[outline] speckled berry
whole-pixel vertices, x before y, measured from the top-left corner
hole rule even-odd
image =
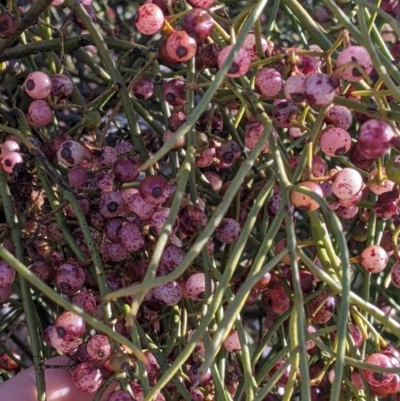
[[[155,4],[151,3],[146,3],[139,7],[136,13],[135,17],[135,21],[136,27],[142,34],[147,35],[153,35],[159,31],[162,27],[164,23],[165,18],[163,13],[160,7]]]
[[[217,228],[215,232],[215,237],[221,242],[226,244],[230,244],[234,242],[238,239],[241,230],[240,225],[237,221],[231,218],[224,218],[221,222]]]
[[[206,286],[206,282],[205,273],[198,272],[193,274],[186,280],[185,287],[185,295],[189,298],[195,301],[200,301],[204,300],[205,296]],[[211,294],[214,289],[214,285],[213,281],[210,281],[210,288]]]
[[[317,73],[311,75],[306,78],[305,85],[305,97],[310,106],[323,107],[329,106],[333,101],[336,94],[336,90],[339,85],[339,82],[325,74],[321,73]]]
[[[349,46],[340,53],[337,59],[336,65],[337,69],[351,62],[357,62],[364,71],[367,76],[372,72],[373,66],[371,58],[366,48],[359,46]],[[348,68],[344,68],[340,73],[340,77],[350,82],[356,82],[362,80],[363,76],[357,68],[353,66],[349,66]]]
[[[351,137],[349,133],[345,130],[341,128],[333,127],[334,128],[329,128],[324,131],[323,132],[320,138],[320,146],[322,151],[327,155],[333,157],[340,156],[346,153],[350,150],[351,144]]]
[[[349,199],[353,197],[362,189],[363,185],[363,181],[362,177],[359,172],[354,169],[350,168],[345,168],[334,175],[332,182],[332,192],[340,199]]]
[[[228,71],[226,75],[231,78],[238,78],[243,76],[247,73],[250,68],[251,61],[249,53],[243,48],[240,48],[235,57],[233,62]],[[232,51],[233,45],[228,45],[222,49],[218,55],[218,67],[221,68],[226,62],[227,58]]]
[[[110,356],[111,350],[111,345],[109,340],[107,336],[103,334],[95,334],[88,339],[87,344],[87,351],[90,357],[95,360],[102,360]]]
[[[72,372],[72,379],[76,387],[80,390],[87,393],[93,393],[97,391],[100,387],[103,381],[103,377],[101,371],[91,363],[85,362],[78,365]]]
[[[361,254],[360,262],[364,269],[371,273],[378,273],[384,270],[388,262],[388,255],[386,251],[381,247],[377,245],[372,245],[365,248]]]
[[[142,234],[141,230],[136,224],[132,223],[127,223],[122,226],[118,233],[118,237],[122,244],[128,252],[133,252],[137,251],[141,249],[145,243],[145,240]]]
[[[302,75],[291,75],[286,81],[284,88],[284,94],[287,99],[292,102],[297,103],[302,103],[305,99],[305,95],[306,87],[305,85],[306,77]]]
[[[239,338],[239,336],[236,330],[231,330],[227,337],[226,338],[223,343],[224,348],[229,352],[237,352],[241,351],[241,344]]]
[[[153,291],[153,298],[167,306],[172,306],[178,304],[182,297],[182,289],[179,283],[174,281],[167,283],[157,287]]]
[[[272,68],[263,68],[257,72],[255,78],[255,85],[256,89],[260,92],[263,97],[268,98],[273,98],[277,96],[282,90],[283,82],[281,74],[276,70]]]
[[[69,311],[65,311],[58,316],[55,322],[55,328],[59,337],[68,341],[71,341],[76,339],[82,337],[85,332],[86,328],[86,324],[84,320],[79,316]]]

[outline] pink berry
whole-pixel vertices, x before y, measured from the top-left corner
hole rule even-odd
[[[147,35],[153,35],[157,33],[163,26],[165,17],[160,7],[152,3],[146,3],[139,7],[136,14],[135,19],[136,27],[142,34]]]
[[[7,140],[1,144],[1,153],[3,157],[8,153],[13,152],[20,152],[20,147],[19,143],[13,140]]]
[[[336,304],[334,296],[328,294],[324,292],[312,299],[308,305],[308,314],[312,317],[312,321],[318,324],[322,324],[328,322],[334,313]]]
[[[262,123],[261,123],[257,121],[247,124],[245,128],[245,132],[244,136],[245,142],[246,147],[252,150],[256,145],[259,141],[260,137],[264,131],[265,128]],[[270,149],[270,147],[267,139],[263,148],[262,152],[264,153],[268,153]]]
[[[59,336],[56,329],[54,325],[49,327],[50,328],[46,335],[47,339],[50,343],[50,346],[54,348],[58,351],[64,354],[68,354],[74,352],[83,341],[81,337],[71,340],[67,340]]]
[[[388,384],[394,378],[394,373],[379,373],[364,369],[363,373],[366,380],[370,385],[379,386],[384,386]],[[371,364],[383,367],[387,367],[389,368],[393,367],[389,357],[381,353],[374,353],[366,357],[365,362]]]
[[[25,80],[24,85],[25,92],[32,98],[37,100],[46,98],[50,95],[52,88],[52,84],[50,79],[48,75],[40,71],[36,71],[29,74]]]
[[[226,75],[232,78],[238,78],[243,76],[247,73],[250,68],[251,61],[249,53],[242,47],[237,53],[231,66],[228,71]],[[218,55],[218,67],[221,68],[226,62],[227,58],[232,51],[233,45],[228,45],[222,49]]]
[[[130,394],[129,392],[120,390],[118,390],[113,392],[109,395],[109,396],[106,401],[134,401],[134,400]]]
[[[151,79],[147,77],[141,77],[132,88],[131,92],[137,99],[144,100],[148,99],[152,96],[154,91],[154,87],[153,83]]]
[[[239,223],[235,220],[231,218],[224,218],[221,222],[217,228],[215,232],[215,237],[221,242],[226,244],[230,244],[236,241],[240,234],[241,229]]]
[[[182,297],[182,290],[180,284],[175,281],[170,282],[157,287],[153,291],[153,297],[158,301],[168,306],[172,306],[178,304]]]
[[[98,203],[100,213],[107,218],[117,217],[122,211],[123,206],[124,202],[119,192],[113,191],[103,193],[100,197],[99,204]]]
[[[34,100],[29,106],[28,110],[28,114],[32,122],[39,126],[44,126],[48,124],[52,121],[53,115],[52,110],[50,106],[46,101],[42,100]]]
[[[88,173],[87,169],[86,169],[79,165],[77,165],[69,170],[67,174],[68,181],[69,185],[75,188],[78,188],[85,187],[88,181],[89,176]]]
[[[205,172],[204,175],[207,180],[215,192],[219,192],[222,187],[222,185],[223,183],[220,175],[212,171],[207,171],[209,172]]]
[[[60,266],[57,271],[56,276],[56,281],[57,287],[60,293],[68,295],[72,295],[76,293],[80,289],[81,289],[85,282],[85,275],[84,271],[80,266],[76,264],[67,263]]]
[[[131,156],[125,156],[120,158],[114,163],[113,168],[113,172],[116,180],[123,183],[127,183],[135,181],[139,177],[138,166],[139,166],[138,161],[135,157]]]
[[[149,203],[145,202],[137,189],[132,188],[128,188],[121,191],[121,195],[123,198],[124,202],[128,207],[130,211],[134,213],[142,220],[149,220],[156,210],[156,206]]]
[[[322,134],[320,138],[320,146],[322,151],[327,155],[333,157],[342,155],[346,153],[350,150],[351,144],[351,137],[349,133],[345,130],[341,128],[333,127],[325,130]]]
[[[10,286],[14,282],[16,273],[14,269],[4,261],[0,259],[0,288],[5,288]]]
[[[238,334],[236,330],[231,330],[231,331],[224,341],[223,344],[225,349],[229,352],[237,352],[241,350],[241,345]]]
[[[84,147],[79,143],[70,139],[69,141],[63,142],[57,152],[57,157],[60,162],[68,167],[72,167],[76,166],[80,163],[84,156]]]
[[[341,128],[347,130],[351,127],[353,119],[352,111],[346,107],[339,105],[334,105],[326,111],[325,117],[325,121],[332,124],[336,127]]]
[[[8,173],[12,173],[15,165],[18,163],[23,163],[23,159],[20,153],[18,152],[9,152],[2,156],[2,166],[4,170]]]
[[[47,284],[53,281],[55,277],[55,272],[54,268],[50,267],[47,263],[38,261],[36,262],[35,262],[29,266],[29,270],[34,274],[40,279]]]
[[[293,190],[291,194],[291,201],[294,207],[304,210],[308,211],[312,211],[316,210],[320,207],[319,203],[309,196],[297,191]],[[309,181],[299,183],[300,187],[304,187],[321,197],[325,197],[321,188],[317,183]]]
[[[94,310],[96,306],[96,302],[95,298],[93,294],[89,292],[82,291],[74,295],[71,301],[74,304],[80,307],[87,313],[91,314]]]
[[[87,393],[93,393],[97,391],[100,387],[103,381],[103,378],[100,369],[96,368],[93,364],[88,362],[85,362],[78,365],[72,372],[72,379],[76,387],[80,390]]]
[[[183,134],[182,136],[180,136],[176,139],[174,144],[172,145],[171,150],[176,150],[180,149],[184,147],[186,143],[186,138]],[[163,135],[162,140],[164,144],[173,136],[174,132],[172,132],[169,130],[167,130]]]
[[[392,191],[395,184],[393,181],[388,180],[384,180],[379,184],[377,183],[369,185],[370,190],[374,193],[378,195]],[[370,174],[368,178],[370,180],[372,180],[376,178],[377,173],[377,169],[374,169]],[[382,167],[382,172],[384,176],[385,174],[385,168]]]
[[[150,230],[152,234],[152,235],[159,236],[161,233],[163,229],[170,212],[170,208],[162,208],[158,210],[151,216],[150,225]],[[179,222],[175,221],[174,225],[172,228],[171,232],[172,234],[176,232]]]
[[[268,297],[268,305],[273,312],[279,315],[282,314],[288,310],[291,305],[291,300],[286,291],[282,288],[277,287],[271,290],[266,294],[268,294],[267,299]]]
[[[350,220],[354,218],[358,213],[359,209],[357,206],[343,207],[339,206],[339,207],[335,209],[335,213],[341,218],[345,220]]]
[[[359,192],[350,198],[346,199],[339,199],[339,205],[346,208],[357,205],[361,200],[364,192],[360,191]]]
[[[195,301],[203,301],[205,297],[206,286],[205,277],[204,273],[199,272],[191,275],[187,280],[185,284],[185,293],[187,297]],[[214,285],[213,281],[210,281],[210,288],[212,293],[214,289]]]
[[[190,11],[183,19],[182,24],[182,28],[186,33],[192,37],[198,42],[206,40],[209,35],[211,35],[214,29],[214,21],[212,17],[209,12],[204,9],[199,8],[195,8]]]
[[[364,390],[365,388],[364,383],[362,379],[361,375],[357,370],[353,370],[351,373],[351,381],[356,388],[360,390]]]
[[[117,151],[118,155],[122,155],[122,154],[130,152],[133,150],[133,145],[129,142],[124,140],[122,141],[116,145],[114,149]]]
[[[164,275],[172,271],[179,266],[183,259],[185,255],[184,251],[180,248],[175,245],[168,245],[164,250],[161,259],[160,264],[157,271],[157,275]]]
[[[306,77],[302,75],[291,75],[286,81],[284,88],[284,92],[286,99],[292,102],[296,103],[300,103],[304,101],[305,97],[306,85],[305,86]]]
[[[175,106],[181,106],[185,104],[186,100],[186,84],[184,80],[178,79],[172,79],[164,83],[163,88],[163,97],[170,105]]]
[[[116,162],[118,157],[118,155],[117,151],[113,148],[109,146],[105,146],[95,152],[95,163],[96,167],[104,167],[108,165],[110,165]]]
[[[70,341],[74,340],[83,336],[85,332],[86,328],[86,324],[84,320],[79,316],[69,311],[65,311],[60,315],[57,318],[55,322],[55,328],[59,337],[64,339]]]
[[[388,255],[386,251],[381,247],[377,245],[372,245],[365,248],[363,252],[361,253],[361,257],[360,261],[365,270],[371,273],[378,273],[384,270],[388,262]]]
[[[390,142],[395,135],[393,130],[389,124],[381,120],[371,119],[361,125],[358,135],[357,150],[365,157],[371,159],[375,159],[384,155],[387,154],[390,148]]]
[[[114,176],[112,171],[110,170],[104,170],[97,173],[96,174],[93,181],[94,181],[94,185],[103,192],[108,192],[113,190],[114,186]]]
[[[169,56],[172,59],[179,62],[185,62],[191,59],[195,54],[197,49],[197,45],[196,40],[191,37],[184,31],[176,31],[167,38],[166,45],[166,50]]]
[[[143,200],[147,203],[157,206],[165,202],[169,197],[169,188],[168,181],[164,177],[157,175],[152,176],[148,175],[141,183],[139,189],[140,194]]]
[[[273,98],[277,96],[282,90],[283,82],[281,74],[276,70],[272,68],[264,68],[256,72],[255,81],[255,85],[256,87],[263,97],[268,98]]]
[[[254,32],[249,32],[251,33],[248,33],[243,44],[243,46],[247,51],[248,52],[251,59],[251,61],[255,61],[259,59],[259,56],[257,50],[256,40],[256,36]],[[261,35],[260,38],[261,48],[263,53],[267,50],[269,46],[267,41],[263,35]]]
[[[145,243],[145,240],[142,234],[141,230],[135,223],[129,223],[122,226],[118,233],[118,237],[121,243],[125,248],[128,252],[133,252],[137,251],[141,249]]]
[[[348,63],[356,61],[361,67],[365,72],[367,76],[372,72],[373,66],[370,56],[368,52],[365,47],[359,46],[349,46],[340,53],[337,59],[336,66],[338,68]],[[343,69],[340,74],[342,78],[350,82],[356,82],[362,80],[363,76],[358,69],[353,66]]]
[[[103,334],[96,334],[91,336],[87,342],[87,351],[90,357],[95,360],[101,360],[107,358],[111,353],[111,345],[107,336]]]
[[[291,120],[296,120],[300,115],[300,111],[297,105],[291,102],[283,101],[275,105],[272,114],[273,120],[276,125],[282,128],[289,128],[293,125]]]
[[[310,75],[306,78],[305,83],[305,97],[310,106],[323,107],[329,106],[333,102],[339,82],[331,78],[327,75],[322,73],[318,73]]]
[[[394,286],[398,288],[400,288],[400,262],[396,262],[392,267],[390,275],[391,275],[391,281]]]
[[[239,146],[236,141],[231,140],[227,140],[223,142],[222,142],[220,146],[217,148],[216,153],[216,158],[219,159],[220,163],[219,167],[222,168],[224,167],[220,166],[224,164],[231,165],[241,157],[241,151]]]
[[[103,257],[106,261],[119,262],[120,262],[126,259],[129,255],[128,251],[119,243],[109,242],[105,242],[101,245],[100,250],[100,252]]]
[[[0,288],[0,304],[5,302],[9,299],[13,292],[12,286],[10,285],[11,286],[1,287]]]
[[[212,165],[214,163],[216,155],[216,149],[213,147],[208,147],[202,152],[198,155],[196,157],[196,166],[202,168],[208,167]]]
[[[343,200],[351,198],[357,194],[361,190],[363,186],[363,181],[362,177],[359,172],[351,168],[345,168],[334,175],[332,182],[332,191],[338,198]]]
[[[69,97],[72,93],[73,91],[73,84],[69,77],[65,75],[61,74],[55,74],[50,77],[52,88],[51,94],[54,96],[60,99],[65,99]]]

